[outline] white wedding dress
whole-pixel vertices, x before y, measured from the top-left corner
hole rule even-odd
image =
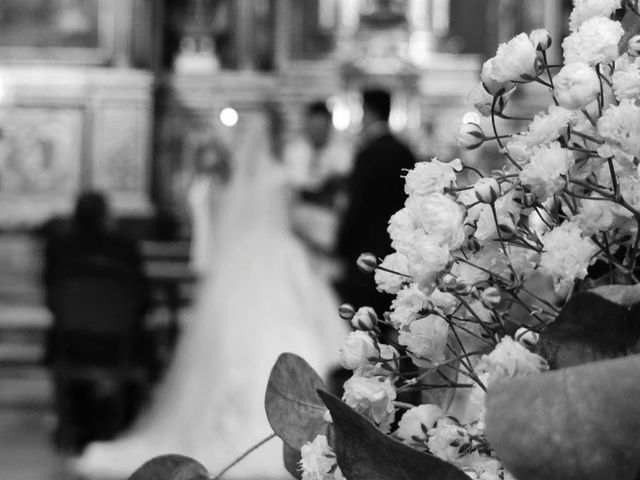
[[[313,270],[305,247],[291,232],[289,216],[290,200],[284,169],[267,154],[268,147],[266,119],[259,117],[249,122],[221,216],[210,273],[203,280],[191,314],[184,326],[173,364],[157,389],[148,409],[129,431],[115,441],[92,443],[75,462],[76,471],[91,478],[125,478],[146,460],[160,454],[177,453],[190,456],[201,462],[214,475],[247,449],[271,433],[264,409],[264,395],[270,370],[279,354],[286,351],[302,355],[322,376],[338,364],[338,348],[348,330],[336,314],[337,303],[329,287]],[[282,465],[282,441],[273,438],[230,470],[223,478],[291,478]]]

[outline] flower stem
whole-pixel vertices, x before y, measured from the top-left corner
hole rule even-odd
[[[272,433],[248,449],[222,470],[215,476],[210,478],[213,480],[217,480],[221,479],[224,474],[230,469],[237,464],[247,456],[254,451],[272,439],[276,437],[276,433]]]

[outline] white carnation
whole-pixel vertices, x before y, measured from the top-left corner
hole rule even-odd
[[[463,445],[470,442],[469,434],[463,427],[452,422],[444,422],[440,421],[434,428],[429,431],[428,449],[434,455],[445,461],[455,463],[461,456],[460,450]]]
[[[600,91],[600,82],[596,71],[586,63],[578,62],[566,64],[558,73],[554,79],[554,93],[557,100],[560,105],[568,109],[580,109],[587,106],[596,99]]]
[[[563,134],[572,118],[574,113],[564,108],[553,105],[551,105],[546,113],[537,114],[529,124],[527,132],[513,137],[511,142],[520,142],[529,148],[533,147],[556,140]]]
[[[405,178],[405,191],[409,196],[418,195],[428,195],[432,193],[443,193],[445,189],[455,184],[456,177],[456,173],[462,169],[462,165],[459,158],[447,163],[438,161],[435,157],[430,161],[416,163],[413,169],[408,172]]]
[[[353,370],[366,367],[372,363],[368,359],[379,355],[375,342],[370,335],[363,331],[358,330],[350,332],[340,350],[340,364],[346,369]]]
[[[417,196],[408,198],[406,203],[407,207],[414,217],[416,224],[420,225],[425,233],[429,236],[431,240],[439,245],[445,245],[452,249],[456,249],[462,244],[465,239],[465,235],[463,227],[464,213],[463,208],[449,196],[439,193],[433,193],[426,196]]]
[[[345,403],[358,412],[374,421],[384,432],[388,431],[393,420],[395,411],[394,401],[396,397],[396,391],[389,378],[375,377],[364,377],[355,375],[345,382],[343,399]]]
[[[521,205],[516,202],[516,192],[512,190],[496,200],[494,206],[499,226],[503,225],[515,231],[516,224],[521,210]],[[498,238],[497,227],[493,212],[490,206],[486,205],[480,209],[476,225],[475,238],[481,242]]]
[[[390,236],[392,242],[391,245],[397,251],[405,254],[412,249],[411,243],[413,234],[417,228],[413,217],[406,207],[393,214],[390,219],[387,230]]]
[[[618,48],[618,44],[624,32],[620,22],[614,21],[604,17],[594,17],[584,22],[578,29],[578,30],[565,38],[562,44],[564,54],[565,64],[568,64],[577,62],[586,63],[593,66],[599,63],[605,64],[614,61],[619,55]]]
[[[548,365],[544,359],[526,348],[509,336],[504,336],[489,355],[483,355],[475,368],[476,372],[488,374],[487,381],[489,385],[497,380],[505,378],[509,378],[541,372],[548,369]]]
[[[403,253],[396,252],[386,256],[383,261],[375,271],[374,277],[378,290],[392,294],[397,293],[407,281],[407,277],[409,270],[407,257]]]
[[[435,362],[439,362],[445,360],[445,349],[449,332],[449,325],[441,316],[432,314],[416,320],[399,332],[398,342],[402,345],[406,346],[409,351],[415,356],[414,361],[418,366],[428,366]]]
[[[579,226],[572,222],[566,222],[541,237],[544,248],[540,262],[540,266],[543,272],[549,274],[553,277],[556,290],[560,291],[570,286],[576,278],[583,279],[587,274],[587,269],[598,249],[594,243],[588,237],[584,237]]]
[[[606,157],[611,153],[628,157],[631,161],[632,157],[640,158],[640,106],[636,105],[632,100],[624,98],[619,105],[611,105],[605,109],[601,117],[597,122],[597,129],[599,133],[605,140],[607,145],[611,150],[611,152],[606,152],[601,149],[598,150]]]
[[[333,469],[336,464],[336,458],[334,452],[328,444],[326,436],[322,435],[317,435],[312,442],[308,442],[303,445],[300,450],[301,457],[300,464],[302,471],[302,480],[329,480],[335,478],[329,472]]]
[[[618,100],[627,99],[635,99],[640,98],[640,57],[635,58],[624,56],[616,64],[616,69],[612,76],[612,88]]]
[[[390,321],[394,324],[395,328],[399,329],[417,319],[418,313],[426,307],[428,300],[427,296],[423,290],[419,288],[417,284],[413,283],[401,289],[396,296],[391,305]]]
[[[498,82],[530,80],[537,76],[536,67],[536,50],[529,38],[525,33],[521,33],[505,43],[500,44],[495,55],[491,60],[490,65],[489,77]]]
[[[596,17],[610,17],[615,10],[620,8],[621,0],[574,0],[574,8],[570,15],[569,22],[570,30],[574,32],[586,21]]]
[[[574,158],[571,151],[562,147],[557,141],[552,143],[538,147],[533,151],[529,164],[525,165],[519,175],[521,182],[526,185],[530,186],[535,194],[542,199],[560,190],[564,187],[565,183],[561,176],[565,175],[574,162]]]
[[[412,250],[408,253],[410,274],[419,283],[422,288],[428,288],[438,274],[444,270],[450,259],[450,249],[437,243],[428,235],[422,231],[415,231],[411,239]]]
[[[395,433],[403,442],[410,443],[417,441],[423,441],[427,439],[427,434],[428,430],[434,427],[437,420],[443,416],[443,411],[439,406],[432,404],[423,404],[406,411],[398,423],[398,428]]]

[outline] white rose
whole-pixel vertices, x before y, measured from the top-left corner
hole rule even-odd
[[[544,248],[540,261],[540,266],[543,272],[553,276],[555,291],[561,291],[569,287],[576,278],[583,279],[587,274],[587,269],[598,249],[591,239],[584,237],[579,226],[571,222],[566,222],[541,237]]]
[[[354,370],[359,368],[368,366],[370,363],[369,358],[378,357],[378,352],[375,341],[365,331],[357,331],[350,332],[340,350],[340,362],[343,367],[350,370]]]
[[[585,107],[596,99],[600,91],[600,85],[597,73],[585,63],[576,62],[565,65],[554,78],[554,91],[556,99],[561,106],[568,109],[579,109]]]
[[[477,373],[488,374],[487,380],[488,386],[495,382],[496,380],[537,373],[548,369],[548,365],[545,359],[530,351],[522,345],[509,336],[504,336],[489,355],[483,355],[475,368]]]
[[[394,418],[395,410],[394,401],[396,397],[396,391],[392,383],[388,378],[375,377],[364,377],[355,375],[345,382],[343,399],[345,403],[358,412],[369,418],[379,425],[382,431],[388,431]]]
[[[507,42],[500,44],[487,73],[491,79],[498,82],[502,82],[530,80],[537,76],[537,59],[535,47],[525,33],[521,33]]]
[[[458,158],[448,163],[438,161],[436,157],[430,161],[416,163],[413,169],[408,172],[405,178],[405,193],[410,196],[417,195],[427,195],[433,193],[443,193],[445,188],[455,185],[456,175],[462,168],[462,164]]]
[[[442,410],[439,406],[432,404],[423,404],[406,411],[398,423],[398,428],[395,433],[404,443],[410,443],[417,441],[426,440],[427,436],[427,431],[435,426],[437,420],[443,416]]]
[[[452,249],[456,249],[465,241],[465,234],[463,229],[464,213],[462,206],[452,199],[450,196],[439,193],[434,193],[427,196],[413,197],[408,198],[406,204],[407,207],[414,217],[416,224],[420,225],[425,233],[429,236],[431,240],[439,245],[445,245]]]
[[[560,177],[566,174],[574,162],[574,157],[571,151],[561,146],[559,142],[552,142],[552,143],[538,147],[534,149],[529,163],[520,172],[519,177],[522,183],[531,187],[533,192],[542,199],[559,191],[564,187],[566,181]]]
[[[449,325],[441,316],[432,314],[414,321],[399,332],[398,342],[402,345],[406,346],[411,353],[417,357],[412,360],[419,366],[429,366],[433,363],[445,360],[445,350],[449,332]]]
[[[623,57],[616,64],[616,69],[612,76],[612,88],[618,101],[626,98],[634,100],[640,97],[640,57],[636,57],[633,61],[628,60],[631,57]]]
[[[570,15],[569,22],[570,30],[574,32],[586,21],[596,17],[610,17],[613,12],[617,9],[620,8],[621,0],[574,0],[574,8]]]
[[[336,458],[334,453],[328,443],[326,436],[322,435],[317,435],[312,442],[305,443],[300,449],[301,459],[299,463],[302,470],[302,480],[327,480],[331,477],[329,473],[332,468],[336,465]]]
[[[618,44],[624,32],[620,22],[614,21],[604,17],[594,17],[584,22],[578,29],[578,30],[565,38],[562,44],[564,54],[565,64],[576,63],[586,63],[593,66],[599,63],[605,64],[614,61],[619,55],[618,48]]]
[[[499,81],[494,78],[493,73],[493,68],[496,60],[495,56],[484,63],[481,72],[481,82],[485,90],[492,96],[501,95],[514,90],[517,84],[511,81]]]
[[[392,294],[396,293],[411,279],[407,278],[409,270],[407,257],[403,253],[396,252],[386,256],[380,266],[375,272],[374,277],[378,290]]]

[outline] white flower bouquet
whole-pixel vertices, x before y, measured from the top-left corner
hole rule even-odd
[[[640,19],[637,0],[576,0],[570,19],[571,34],[562,42],[564,64],[549,65],[546,52],[552,40],[546,29],[519,35],[499,47],[495,56],[483,64],[481,82],[471,95],[478,113],[466,116],[456,138],[468,150],[494,140],[505,158],[503,167],[488,175],[457,160],[420,162],[406,176],[407,204],[390,219],[388,230],[395,252],[380,260],[374,254],[363,254],[358,262],[363,270],[373,272],[379,290],[395,295],[389,313],[343,305],[338,313],[354,327],[341,349],[342,365],[354,373],[345,384],[342,400],[328,394],[321,378],[298,356],[283,353],[272,370],[264,404],[273,430],[284,442],[284,462],[291,474],[303,480],[495,479],[636,479],[640,469],[640,332],[640,264],[640,62]],[[550,93],[550,106],[530,119],[524,131],[499,132],[497,119],[523,121],[507,114],[513,91],[529,83],[541,84]],[[197,478],[203,471],[180,462],[182,479]],[[175,462],[153,478],[176,478]],[[470,170],[472,184],[457,184],[462,170]],[[541,279],[550,279],[548,291],[540,290]],[[134,479],[152,478],[142,468]],[[399,400],[410,391],[414,402]]]

